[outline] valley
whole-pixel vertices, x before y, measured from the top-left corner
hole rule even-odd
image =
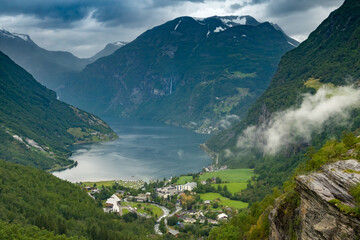
[[[0,5],[0,239],[153,240],[356,240],[360,234],[360,0],[312,1],[294,4],[289,1],[250,1],[235,3],[229,0],[179,1],[115,1],[48,2],[40,4],[36,1],[22,5],[20,0],[15,4],[9,1]],[[201,17],[205,11],[227,14]],[[77,57],[69,51],[58,51],[53,49],[70,49],[82,57]],[[276,20],[287,31],[265,19]]]
[[[251,169],[236,169],[226,170],[227,169],[185,175],[162,180],[153,180],[148,182],[129,180],[131,181],[118,180],[108,181],[77,183],[80,187],[96,200],[100,200],[105,213],[115,213],[127,218],[127,213],[146,218],[154,218],[158,221],[155,227],[155,234],[162,235],[168,232],[172,236],[178,236],[186,234],[182,237],[194,235],[203,236],[208,236],[212,226],[220,226],[240,210],[249,207],[247,203],[242,202],[237,199],[237,195],[256,176]]]

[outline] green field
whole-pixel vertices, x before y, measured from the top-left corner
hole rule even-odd
[[[178,185],[182,185],[188,182],[192,182],[193,180],[192,176],[181,176],[175,184]]]
[[[226,170],[214,172],[207,172],[202,175],[200,175],[200,180],[206,180],[213,177],[217,177],[221,178],[222,181],[226,181],[230,183],[245,183],[249,180],[251,180],[251,177],[255,176],[253,169],[228,169],[230,170]],[[192,177],[193,176],[181,176],[177,182],[176,183],[177,185],[181,185],[187,183],[185,182],[190,182],[194,181]],[[234,191],[238,192],[237,189],[241,190],[245,188],[239,184],[239,185],[235,186],[231,186]],[[229,191],[231,192],[230,188]]]
[[[246,182],[251,179],[251,177],[255,175],[253,171],[253,169],[228,169],[230,170],[226,170],[214,172],[207,172],[202,175],[200,175],[200,180],[206,180],[213,177],[217,177],[221,178],[222,181],[227,181],[231,183],[242,183]]]
[[[216,184],[212,184],[212,186],[214,186],[217,190],[217,186],[219,185],[223,188],[226,184],[228,190],[229,190],[230,193],[234,194],[239,192],[247,187],[247,183],[245,182],[241,183],[226,183]]]
[[[248,207],[248,203],[243,202],[241,201],[237,201],[231,200],[225,197],[223,197],[218,193],[207,193],[203,194],[199,194],[201,199],[204,201],[206,200],[210,200],[212,201],[216,199],[220,199],[219,204],[225,206],[231,207],[239,209]]]
[[[155,216],[160,217],[163,213],[162,209],[154,205],[147,203],[128,202],[127,201],[128,206],[130,206],[134,208],[136,207],[137,208],[137,212],[141,213],[145,213],[152,216],[157,217]],[[142,205],[140,206],[145,208],[143,209],[139,208],[138,205],[138,204]]]
[[[123,208],[122,211],[123,214],[125,214],[129,213],[129,210],[125,208]]]
[[[138,188],[142,187],[144,183],[142,180],[134,181],[113,180],[112,180],[108,181],[104,181],[92,182],[83,182],[83,186],[93,187],[95,183],[98,188],[103,186],[106,187],[113,186],[115,183],[116,182],[121,185],[125,187],[138,189]]]

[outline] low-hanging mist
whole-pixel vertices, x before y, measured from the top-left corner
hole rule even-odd
[[[325,123],[331,119],[333,124],[340,124],[348,119],[352,109],[359,106],[360,96],[360,90],[350,86],[335,87],[324,85],[313,95],[309,94],[305,94],[302,102],[300,106],[290,108],[284,111],[278,112],[273,114],[270,120],[260,126],[251,126],[244,130],[241,136],[238,138],[237,147],[241,149],[256,147],[262,150],[264,154],[275,154],[285,147],[297,143],[309,142],[313,133],[320,133]]]

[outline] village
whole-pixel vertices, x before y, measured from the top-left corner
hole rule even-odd
[[[111,214],[116,214],[126,218],[129,214],[133,216],[148,218],[152,218],[156,221],[155,230],[156,234],[163,234],[168,233],[174,235],[196,231],[206,236],[213,226],[218,226],[225,222],[240,209],[247,207],[247,203],[229,199],[235,197],[235,193],[241,190],[240,186],[245,186],[250,180],[253,175],[251,171],[245,174],[246,178],[242,179],[238,179],[232,176],[238,176],[239,170],[214,169],[211,167],[206,167],[204,172],[177,177],[161,181],[150,181],[149,183],[141,181],[118,181],[106,182],[106,187],[99,182],[89,186],[83,185],[83,189],[93,198],[97,201],[101,202],[104,212]],[[223,177],[227,181],[221,181]],[[234,190],[234,186],[239,188]],[[244,172],[240,175],[244,176]]]

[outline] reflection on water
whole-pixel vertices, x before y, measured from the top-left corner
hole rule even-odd
[[[72,159],[78,162],[78,166],[74,168],[60,172],[53,173],[54,175],[72,182],[120,179],[128,180],[135,179],[141,179],[145,180],[158,179],[187,173],[200,171],[205,166],[209,165],[211,162],[210,158],[199,148],[199,144],[205,142],[209,135],[205,135],[197,134],[189,130],[148,121],[128,119],[112,119],[105,119],[112,128],[118,135],[119,139],[111,142],[91,144],[78,146],[74,149]]]

